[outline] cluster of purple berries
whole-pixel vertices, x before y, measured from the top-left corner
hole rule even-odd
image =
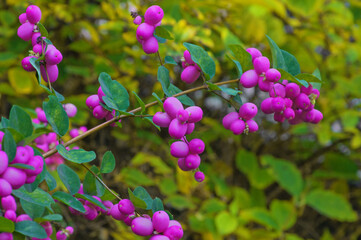
[[[134,20],[134,24],[139,25],[136,31],[136,37],[138,41],[142,46],[143,50],[146,54],[150,54],[155,53],[157,52],[159,47],[158,42],[158,41],[154,35],[155,29],[157,27],[161,25],[161,21],[163,18],[164,14],[163,10],[160,6],[154,5],[153,5],[146,10],[144,17],[144,23],[142,23],[142,17],[138,15],[139,16],[136,16]]]
[[[0,197],[4,197],[9,196],[12,192],[12,190],[18,189],[24,185],[24,184],[33,183],[38,175],[42,172],[44,165],[43,160],[41,156],[34,155],[34,151],[32,147],[28,146],[18,146],[16,150],[16,154],[14,159],[10,164],[23,164],[28,165],[34,168],[34,170],[30,169],[22,169],[10,166],[9,165],[9,160],[7,155],[4,151],[0,151]],[[2,141],[4,134],[3,132],[0,132],[0,143]]]
[[[188,171],[197,169],[201,162],[199,154],[203,153],[205,146],[203,141],[199,139],[194,139],[188,142],[185,136],[192,133],[195,127],[195,123],[200,121],[203,117],[203,112],[201,108],[197,106],[192,106],[185,109],[180,101],[174,97],[170,97],[165,100],[163,105],[165,112],[157,112],[153,117],[153,122],[160,127],[168,128],[169,135],[175,139],[182,140],[172,143],[170,149],[172,156],[179,158],[178,165],[183,171]],[[202,182],[204,179],[204,174],[198,170],[195,174],[195,178],[198,182]]]
[[[196,81],[199,77],[201,73],[201,70],[199,66],[192,60],[190,52],[187,49],[185,52],[184,50],[183,56],[185,61],[182,61],[182,66],[184,69],[181,74],[181,80],[186,83],[189,84],[191,84]]]
[[[49,45],[44,42],[45,37],[42,37],[37,24],[41,18],[41,11],[39,7],[35,5],[31,5],[26,8],[26,13],[22,13],[19,17],[19,20],[21,24],[17,31],[18,36],[25,41],[31,41],[33,48],[29,56],[25,57],[22,61],[22,65],[25,71],[35,71],[35,69],[30,62],[30,58],[37,58],[43,57],[40,63],[40,69],[42,77],[46,82],[55,82],[58,78],[59,71],[57,65],[61,62],[63,58],[61,52],[52,45]]]
[[[104,117],[107,121],[113,119],[115,116],[115,111],[109,111],[101,105],[104,104],[105,106],[105,103],[102,98],[106,95],[105,94],[102,89],[101,86],[99,86],[97,94],[92,95],[87,98],[86,103],[89,109],[93,110],[93,116],[98,119],[104,119]],[[116,126],[116,124],[114,123],[110,126]],[[118,121],[121,122],[121,120]]]
[[[240,108],[238,113],[236,112],[232,112],[228,114],[223,118],[222,123],[225,128],[232,131],[234,135],[239,135],[243,133],[247,134],[250,133],[258,131],[258,125],[253,119],[256,115],[258,111],[258,109],[256,105],[252,103],[245,103]]]

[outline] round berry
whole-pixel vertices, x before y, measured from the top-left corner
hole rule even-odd
[[[189,149],[188,144],[182,141],[179,141],[172,143],[170,147],[170,152],[172,156],[178,158],[182,158],[186,157],[189,153]]]
[[[240,117],[246,120],[253,119],[251,118],[255,117],[258,111],[258,109],[256,105],[252,103],[246,103],[242,105],[239,111],[239,117]]]
[[[4,216],[6,218],[14,222],[16,221],[17,215],[16,217],[16,212],[13,210],[6,210]]]
[[[10,196],[5,197],[1,198],[1,205],[4,210],[11,210],[16,211],[17,209],[17,207],[16,202],[14,197],[10,195]]]
[[[293,105],[293,101],[289,98],[284,98],[285,103],[285,107],[287,108],[291,108]]]
[[[56,65],[49,65],[47,64],[45,69],[44,65],[40,65],[40,69],[42,77],[46,83],[47,82],[49,81],[51,82],[55,82],[58,78],[59,73],[58,66]]]
[[[186,135],[188,135],[192,133],[194,131],[195,127],[195,123],[187,123],[187,128]]]
[[[88,97],[86,101],[86,105],[91,109],[93,110],[95,107],[100,105],[100,101],[98,95],[92,95]]]
[[[182,71],[181,76],[181,80],[186,83],[188,84],[192,84],[194,82],[199,78],[200,74],[200,73],[196,67],[194,66],[188,66]]]
[[[166,236],[162,235],[156,235],[152,236],[149,240],[170,240],[170,238]]]
[[[270,68],[270,62],[268,58],[266,57],[261,56],[261,57],[256,58],[253,62],[254,67],[255,71],[259,74],[265,74]]]
[[[140,16],[139,16],[135,17],[135,19],[133,21],[134,24],[136,25],[140,25],[142,22],[142,17]]]
[[[297,107],[303,110],[307,109],[311,103],[309,97],[304,93],[300,93],[302,94],[299,94],[295,100],[295,103]]]
[[[203,172],[199,171],[197,171],[194,175],[195,180],[198,182],[203,182],[205,178],[205,176]]]
[[[17,168],[12,167],[8,167],[2,175],[2,179],[6,180],[12,187],[12,189],[17,189],[24,185],[26,180],[26,176],[25,172]]]
[[[295,98],[300,94],[300,90],[301,91],[299,86],[295,83],[288,83],[285,88],[286,94],[287,97],[290,98]]]
[[[75,116],[77,112],[77,108],[74,104],[70,103],[65,104],[63,105],[64,109],[66,112],[68,116],[69,118],[70,116],[70,118]]]
[[[280,80],[281,76],[281,74],[277,69],[271,68],[266,71],[265,76],[267,80],[268,81],[272,82],[276,82]]]
[[[192,60],[190,52],[187,50],[185,50],[183,54],[183,56],[187,64],[188,63],[190,65],[195,65],[196,63]]]
[[[199,154],[203,153],[204,149],[205,149],[205,145],[203,141],[200,139],[192,139],[189,143],[189,151],[193,154]]]
[[[12,187],[11,185],[7,180],[0,178],[0,197],[4,197],[9,196],[12,192]]]
[[[32,45],[32,46],[36,46],[34,45],[39,44],[40,46],[42,45],[40,40],[41,38],[41,33],[39,32],[33,32],[31,39]],[[45,46],[44,43],[43,45]]]
[[[187,124],[183,124],[176,118],[172,120],[169,126],[169,127],[168,131],[170,136],[175,139],[180,139],[185,136],[185,135],[187,131]]]
[[[106,96],[101,87],[100,85],[97,92],[98,97],[100,102],[104,104],[103,97]]]
[[[8,167],[8,158],[7,154],[3,151],[0,151],[0,176]]]
[[[118,207],[120,212],[125,215],[128,215],[134,212],[135,210],[135,208],[132,202],[128,199],[124,199],[122,200],[118,203]]]
[[[79,130],[77,129],[72,129],[71,131],[70,129],[69,135],[73,138],[77,137],[78,135],[79,137]]]
[[[58,64],[62,61],[63,57],[60,51],[54,47],[53,48],[49,48],[50,44],[45,54],[45,60],[48,65],[53,65]]]
[[[61,230],[57,232],[56,235],[56,239],[59,240],[66,240],[67,239],[67,235]]]
[[[12,233],[2,232],[4,233],[0,233],[0,240],[13,240],[13,236]]]
[[[29,5],[26,10],[26,14],[27,20],[31,23],[35,24],[39,22],[41,18],[41,11],[39,7],[35,5]]]
[[[192,170],[192,169],[186,166],[185,162],[185,158],[179,158],[177,163],[180,169],[184,171],[188,171]]]
[[[316,112],[314,108],[313,110],[305,112],[303,112],[302,117],[303,121],[306,122],[312,122],[314,120],[316,113],[314,112]]]
[[[294,119],[295,117],[295,113],[293,109],[289,107],[285,109],[283,113],[284,117],[289,120]]]
[[[159,6],[158,5],[154,5],[150,7],[146,10],[144,17],[145,21],[145,22],[149,24],[154,25],[161,21],[164,15],[163,9]]]
[[[172,226],[168,228],[163,234],[171,239],[178,240],[182,238],[183,236],[183,231],[182,227],[176,226]]]
[[[84,207],[86,211],[84,214],[84,215],[86,219],[91,221],[95,219],[98,215],[98,211],[92,206],[84,205]]]
[[[68,226],[65,228],[66,232],[67,230],[70,235],[74,233],[74,228],[70,226]]]
[[[232,112],[230,113],[229,113],[225,116],[223,118],[222,123],[224,127],[224,128],[229,130],[231,125],[234,121],[239,120],[239,114],[236,112]]]
[[[20,214],[22,215],[17,216],[16,222],[27,221],[32,221],[32,220],[29,215],[25,214]]]
[[[243,133],[245,129],[245,123],[244,121],[239,119],[240,120],[235,120],[230,126],[230,130],[234,133],[232,134],[239,135]]]
[[[27,13],[23,13],[19,15],[19,20],[21,24],[23,24],[27,21],[28,21],[26,14]]]
[[[269,95],[272,97],[280,97],[285,98],[286,94],[285,88],[282,84],[278,83],[274,84],[272,84],[271,88],[270,86]]]
[[[275,112],[274,116],[274,120],[278,122],[284,122],[285,118],[283,114],[280,112]]]
[[[196,154],[189,154],[185,159],[185,164],[188,168],[193,169],[194,169],[198,168],[201,162],[200,156]]]
[[[113,218],[117,220],[121,220],[123,221],[125,220],[127,216],[121,213],[119,209],[118,204],[116,204],[112,206],[109,212],[110,212],[110,214]]]
[[[314,111],[314,117],[312,121],[311,122],[311,123],[316,124],[320,122],[323,118],[323,114],[318,110],[316,109],[312,110]]]
[[[262,56],[262,54],[258,49],[254,48],[249,48],[245,50],[250,54],[252,58],[252,62],[257,58]]]
[[[183,110],[184,109],[182,104],[177,98],[173,97],[168,97],[164,102],[163,106],[165,111],[172,119],[176,118],[177,114],[179,110]]]
[[[258,80],[258,86],[260,90],[265,92],[269,92],[271,87],[273,84],[267,80],[265,80],[265,77],[261,76],[260,76]]]
[[[43,222],[41,225],[44,229],[46,232],[47,236],[51,236],[53,232],[53,229],[51,223],[47,221],[48,222]]]
[[[283,110],[285,107],[285,103],[284,99],[280,97],[275,97],[277,98],[273,98],[272,101],[272,108],[275,112],[279,112],[283,111]]]
[[[142,236],[148,236],[152,234],[153,232],[153,225],[151,220],[147,218],[142,217],[138,217],[134,219],[133,220],[131,226],[132,231],[137,235]]]
[[[109,112],[100,105],[98,106],[96,106],[93,111],[93,116],[98,119],[102,119],[105,118],[105,117],[108,113]]]
[[[256,71],[254,70],[249,70],[245,72],[241,75],[240,82],[241,83],[243,87],[247,88],[251,88],[256,86],[258,82],[258,75]]]
[[[154,26],[151,25],[147,23],[143,23],[139,25],[136,31],[136,33],[137,37],[141,40],[146,40],[152,37],[155,29]]]
[[[152,223],[155,230],[159,233],[161,233],[168,229],[170,219],[168,214],[164,211],[158,211],[154,213],[152,219]]]
[[[200,121],[203,117],[203,112],[201,108],[197,106],[192,106],[185,109],[188,112],[189,116],[188,122],[191,123],[195,123]]]
[[[157,39],[154,37],[150,37],[150,38],[144,41],[142,45],[143,49],[143,51],[147,54],[152,54],[157,52],[159,48],[159,45]]]
[[[182,225],[176,220],[170,220],[168,228],[172,226],[178,226],[182,228]]]
[[[33,47],[33,52],[37,54],[41,55],[43,51],[45,48],[44,48],[39,44],[35,44]]]
[[[311,84],[309,84],[309,86],[307,88],[303,86],[301,86],[301,92],[307,95],[310,95],[312,92],[313,88]]]
[[[17,31],[17,34],[22,40],[27,41],[31,40],[32,39],[32,35],[34,28],[34,24],[33,24],[29,22],[26,22],[20,26],[19,27]]]
[[[312,89],[312,94],[315,95],[315,99],[319,98],[320,94],[319,90],[317,89]]]
[[[249,133],[252,133],[258,131],[259,128],[257,122],[252,119],[246,121],[246,126],[247,124],[248,128]]]
[[[166,113],[161,112],[157,112],[153,117],[153,120],[154,124],[158,125],[160,127],[168,127],[170,123],[172,120],[170,116]]]
[[[185,110],[179,110],[176,117],[177,117],[178,120],[182,123],[186,122],[187,120],[188,122],[189,117],[189,113]]]
[[[21,63],[24,70],[29,72],[34,71],[35,71],[35,69],[31,63],[30,64],[30,59],[32,58],[36,58],[33,56],[28,56],[24,58],[23,59]]]

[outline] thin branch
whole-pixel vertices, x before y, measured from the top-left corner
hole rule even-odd
[[[157,54],[161,65],[163,66],[163,64],[159,51],[157,51]]]

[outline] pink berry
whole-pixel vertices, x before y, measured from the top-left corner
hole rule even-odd
[[[0,197],[5,197],[10,195],[12,191],[12,187],[10,183],[6,180],[2,178],[0,178]]]
[[[93,111],[93,116],[98,119],[102,119],[105,118],[105,117],[108,113],[109,112],[100,105],[98,106],[96,106]]]
[[[317,89],[312,89],[312,94],[314,94],[316,99],[319,98],[320,94],[319,90]]]
[[[254,67],[255,71],[259,74],[265,74],[270,68],[270,62],[268,58],[266,57],[261,56],[261,57],[256,58],[253,62]]]
[[[65,228],[66,232],[67,230],[70,235],[74,233],[74,228],[70,226],[68,226]]]
[[[262,54],[258,49],[254,48],[249,48],[245,50],[249,53],[250,53],[250,54],[252,58],[252,62],[257,58],[262,56]]]
[[[38,54],[41,55],[44,49],[40,44],[35,44],[33,47],[33,52]]]
[[[247,88],[251,88],[256,86],[258,82],[258,75],[256,71],[254,70],[249,70],[245,72],[241,75],[240,82],[241,83],[243,87]]]
[[[311,84],[309,84],[309,86],[307,88],[303,86],[301,86],[301,92],[307,95],[310,95],[312,92],[313,88]]]
[[[197,171],[194,175],[195,180],[198,182],[203,182],[205,178],[205,176],[203,172],[199,171]]]
[[[119,210],[118,204],[115,204],[110,210],[110,214],[114,219],[119,220],[124,220],[126,217],[126,215],[122,214]]]
[[[24,58],[21,63],[24,70],[29,72],[34,71],[35,71],[35,69],[30,62],[31,57],[32,58],[36,58],[33,56],[28,56]]]
[[[16,221],[16,212],[13,210],[6,210],[4,216],[6,218],[14,222]]]
[[[181,80],[186,83],[188,84],[192,84],[194,82],[199,78],[200,74],[200,73],[196,67],[194,66],[188,66],[182,71],[181,76]]]
[[[183,56],[187,64],[188,63],[190,65],[195,65],[196,63],[192,60],[190,52],[187,50],[185,50],[183,54]]]
[[[98,97],[100,102],[104,104],[103,97],[106,96],[101,87],[100,85],[97,92]]]
[[[140,25],[142,22],[142,17],[140,16],[139,16],[135,17],[135,19],[133,21],[134,24],[136,25]]]
[[[8,167],[8,159],[7,155],[4,151],[0,151],[0,176]]]
[[[138,38],[142,40],[146,40],[152,37],[155,29],[154,26],[151,25],[147,23],[143,23],[139,25],[136,31],[136,34]]]
[[[239,111],[239,117],[244,118],[242,119],[248,120],[256,116],[258,109],[256,105],[252,103],[246,103],[242,105]]]
[[[285,107],[285,101],[282,99],[284,98],[278,97],[274,98],[272,100],[272,108],[275,112],[279,112],[283,111],[283,110]]]
[[[124,199],[122,200],[118,203],[118,207],[120,212],[125,215],[128,215],[134,212],[135,210],[135,208],[132,202],[128,199]]]
[[[300,93],[300,87],[295,83],[288,83],[285,88],[286,94],[287,97],[290,98],[296,98]]]
[[[33,183],[36,179],[37,176],[28,176],[25,182],[25,184],[29,184]]]
[[[204,149],[205,149],[205,145],[203,141],[200,139],[192,139],[189,143],[189,151],[193,154],[199,154],[203,153]]]
[[[152,234],[153,232],[153,225],[151,220],[147,218],[142,217],[138,217],[134,219],[133,219],[131,227],[132,231],[137,235],[142,236],[148,236]]]
[[[47,81],[54,82],[58,79],[59,72],[58,67],[57,65],[46,65],[46,71],[44,65],[40,65],[40,68],[42,77],[46,83]],[[49,76],[49,80],[48,78]]]
[[[13,240],[13,236],[12,233],[8,233],[4,232],[2,233],[0,233],[0,240]]]
[[[201,108],[197,106],[192,106],[185,109],[188,112],[189,116],[188,122],[190,123],[194,123],[198,122],[202,119],[203,115],[203,112]]]
[[[77,108],[74,104],[70,103],[65,104],[63,106],[65,111],[70,118],[75,116],[77,112]]]
[[[17,207],[16,202],[14,197],[10,195],[11,196],[3,197],[1,199],[1,205],[4,210],[11,210],[16,211],[17,209]]]
[[[158,233],[162,233],[163,232],[168,228],[170,219],[169,220],[169,215],[164,211],[158,211],[154,213],[152,219],[152,223],[154,228]]]
[[[195,127],[195,123],[187,123],[187,128],[186,135],[188,135],[192,133],[194,131]]]
[[[316,109],[312,110],[314,111],[314,118],[311,122],[311,123],[316,124],[320,122],[323,118],[323,114],[318,110]]]
[[[172,120],[169,126],[169,130],[168,128],[169,134],[170,136],[175,139],[180,139],[185,136],[185,135],[187,131],[187,124],[183,124],[176,118]]]
[[[54,47],[49,49],[50,44],[49,46],[45,54],[45,60],[48,65],[53,65],[58,64],[62,61],[63,57],[60,51]]]
[[[98,95],[92,95],[88,97],[86,101],[86,105],[91,109],[93,110],[95,107],[100,105],[100,101]]]
[[[280,112],[275,112],[274,116],[274,120],[278,122],[284,122],[285,118],[283,114]]]
[[[26,14],[27,13],[23,13],[19,15],[19,20],[21,24],[23,24],[27,21],[28,21]]]
[[[153,117],[153,122],[160,127],[168,127],[172,119],[171,118],[167,113],[159,112],[157,112]]]
[[[260,76],[258,80],[258,86],[261,91],[268,92],[270,91],[271,86],[273,86],[273,84],[267,80],[265,80],[265,77],[261,76]]]
[[[200,156],[197,154],[189,154],[185,159],[185,164],[188,168],[193,169],[194,169],[198,168],[201,162]]]
[[[8,167],[1,177],[5,180],[11,185],[13,189],[17,189],[24,185],[26,180],[26,174],[22,170],[12,167]]]
[[[285,103],[285,107],[287,108],[291,108],[293,105],[293,101],[289,98],[284,98]]]
[[[172,226],[178,226],[182,228],[182,225],[176,220],[170,220],[168,228]]]
[[[176,118],[177,114],[179,110],[183,110],[184,109],[182,104],[177,98],[173,97],[168,97],[164,102],[163,106],[165,111],[172,119]]]
[[[150,37],[150,38],[144,41],[142,45],[143,49],[143,51],[147,54],[152,54],[157,52],[159,48],[159,45],[157,39],[154,37]]]
[[[57,232],[56,235],[56,240],[66,240],[67,238],[66,234],[62,231],[61,230]]]
[[[193,170],[187,166],[186,166],[185,162],[185,158],[179,158],[177,163],[180,169],[184,171],[188,171]]]
[[[110,212],[114,204],[110,201],[104,201],[102,202],[104,206],[105,206],[107,210],[100,209],[100,211],[104,214],[108,215],[112,214]],[[119,212],[119,209],[118,210]]]
[[[176,240],[178,240],[182,238],[183,236],[183,231],[182,227],[176,226],[171,226],[173,227],[169,227],[163,234],[171,239]]]
[[[41,225],[44,229],[47,235],[47,236],[51,236],[53,232],[53,229],[51,223],[47,221],[48,222],[43,222]]]
[[[36,46],[34,45],[39,44],[40,46],[42,45],[40,40],[41,38],[41,33],[39,32],[33,32],[33,33],[31,38],[32,46]],[[46,44],[43,44],[43,48],[45,45]]]
[[[170,238],[166,236],[162,235],[156,235],[152,236],[149,240],[170,240]]]
[[[178,141],[173,143],[172,143],[170,147],[170,152],[173,157],[180,158],[185,158],[189,153],[189,149],[188,144],[182,141]]]
[[[125,216],[127,217],[123,220],[126,225],[131,226],[132,224],[133,219],[135,218],[135,214],[133,213],[131,214],[127,216]]]
[[[159,6],[158,5],[154,5],[150,7],[146,10],[144,17],[145,21],[145,22],[151,25],[154,25],[161,21],[164,15],[163,9]]]
[[[31,40],[33,31],[34,29],[34,24],[33,24],[29,22],[26,22],[20,26],[19,27],[17,31],[17,34],[22,40],[27,41]]]
[[[276,82],[280,80],[281,76],[281,74],[277,69],[271,68],[266,71],[265,76],[267,80],[268,81],[272,82]]]
[[[16,222],[27,221],[32,221],[32,220],[29,215],[25,214],[20,214],[22,215],[17,216]]]
[[[4,132],[0,131],[0,141],[1,143],[5,134]]]
[[[234,133],[232,134],[238,135],[242,134],[244,132],[245,128],[245,122],[242,120],[235,120],[230,126],[230,130]]]
[[[34,167],[35,170],[27,169],[22,170],[29,176],[35,176],[41,173],[43,169],[44,165],[44,164],[43,160],[41,156],[36,155],[31,158],[27,164]]]
[[[315,109],[313,109],[313,110],[305,112],[303,112],[302,117],[303,121],[308,122],[312,122],[314,120],[316,113],[315,114]]]
[[[249,133],[252,133],[258,131],[259,128],[257,122],[252,119],[248,120],[247,119],[246,123],[248,126]]]
[[[278,83],[274,84],[272,84],[271,88],[270,86],[269,95],[272,97],[280,97],[285,98],[286,94],[285,88],[282,84]]]
[[[86,219],[91,221],[95,219],[98,215],[98,211],[92,206],[84,205],[84,207],[86,211],[84,215]]]
[[[178,111],[177,116],[176,116],[178,120],[182,123],[186,122],[186,120],[187,122],[189,118],[189,114],[186,110],[182,110],[182,109]]]
[[[69,135],[73,138],[77,137],[78,135],[79,137],[79,133],[78,129],[72,129],[71,131],[70,129]]]
[[[300,93],[302,94],[299,94],[295,100],[295,103],[297,107],[304,110],[305,109],[311,104],[310,100],[306,94],[304,93]]]
[[[26,16],[29,22],[35,24],[39,22],[41,18],[41,11],[39,7],[35,5],[31,5],[27,7],[26,12]]]
[[[295,113],[293,109],[289,107],[285,109],[283,113],[284,117],[289,120],[294,119],[295,117]]]
[[[225,116],[224,117],[222,121],[222,123],[224,127],[224,128],[229,130],[231,125],[234,121],[239,120],[239,114],[236,112],[233,112],[229,113]]]

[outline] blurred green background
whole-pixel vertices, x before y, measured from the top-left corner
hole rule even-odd
[[[210,92],[197,92],[189,95],[205,112],[205,116],[191,137],[198,137],[206,141],[206,151],[202,156],[201,170],[206,173],[206,182],[199,184],[194,181],[192,173],[178,171],[175,158],[169,154],[169,136],[166,130],[159,131],[146,122],[135,119],[124,120],[121,128],[109,128],[86,139],[78,145],[101,154],[111,149],[117,158],[117,171],[105,177],[105,183],[126,198],[128,187],[144,186],[153,196],[161,197],[165,205],[184,226],[185,232],[184,239],[276,239],[297,240],[301,239],[344,240],[361,239],[360,219],[361,201],[360,160],[361,134],[360,129],[361,83],[360,44],[361,2],[357,0],[344,1],[338,0],[231,0],[227,1],[205,0],[140,1],[98,0],[38,0],[34,1],[2,0],[0,4],[0,102],[1,115],[7,115],[12,103],[31,108],[39,107],[47,95],[37,84],[34,74],[23,71],[20,62],[32,45],[17,38],[18,17],[30,3],[38,5],[43,13],[42,22],[49,31],[49,38],[65,57],[59,66],[60,77],[53,87],[79,108],[78,118],[72,120],[72,127],[84,125],[91,127],[99,124],[86,107],[85,100],[90,94],[95,94],[98,87],[97,77],[101,71],[109,73],[130,91],[136,91],[145,102],[153,101],[152,92],[163,95],[156,76],[159,63],[156,55],[145,55],[135,37],[136,26],[132,22],[130,11],[139,11],[140,15],[152,4],[160,5],[166,12],[162,24],[173,33],[175,40],[160,45],[160,56],[173,56],[179,63],[184,49],[182,42],[190,42],[204,47],[217,63],[215,82],[237,78],[236,68],[228,57],[227,44],[240,43],[247,47],[257,47],[268,57],[270,52],[265,35],[269,35],[280,47],[296,56],[301,65],[302,72],[312,73],[316,68],[320,69],[324,82],[316,107],[324,113],[324,120],[318,125],[302,124],[295,126],[277,123],[260,113],[256,120],[260,126],[260,131],[249,135],[235,136],[221,126],[221,118],[232,109]],[[72,239],[137,239],[126,226],[103,216],[90,223],[83,218],[64,213],[68,222],[76,226],[76,234]],[[168,65],[173,83],[182,89],[190,88],[180,81],[181,66]],[[243,100],[254,101],[258,106],[265,95],[257,91],[245,91]],[[152,114],[161,109],[153,106],[148,112]],[[138,107],[136,99],[132,96],[132,107]]]

